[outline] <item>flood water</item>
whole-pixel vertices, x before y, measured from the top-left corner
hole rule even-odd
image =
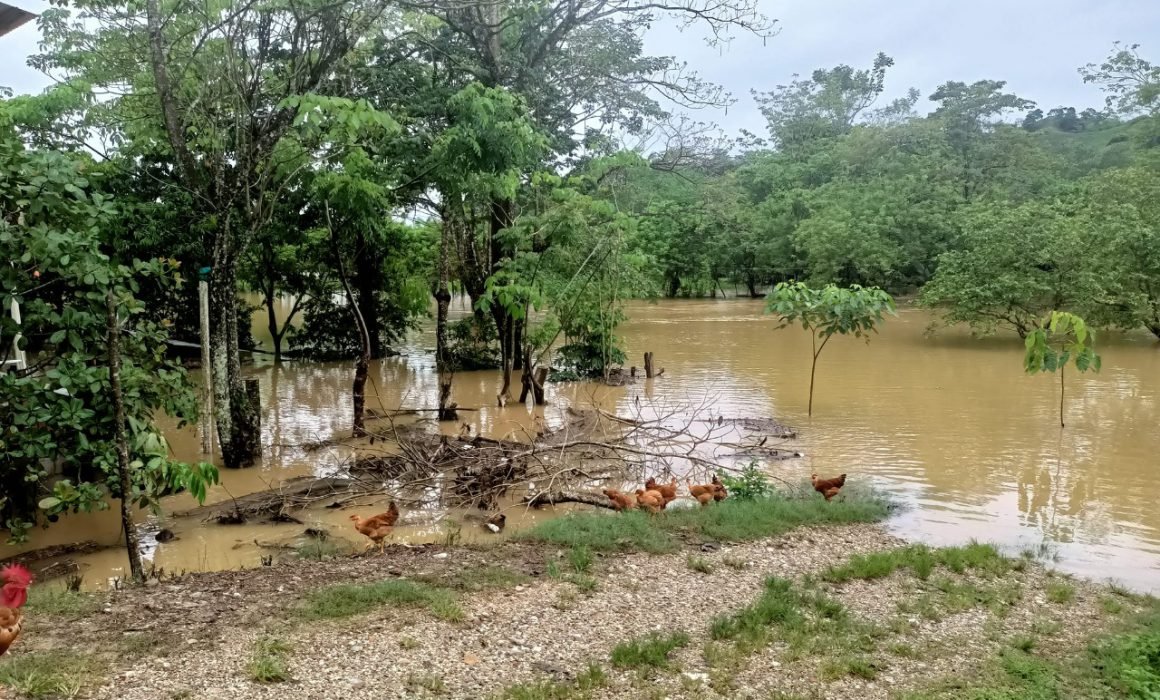
[[[549,386],[549,406],[536,409],[552,424],[567,405],[595,405],[625,415],[632,414],[638,398],[733,417],[773,417],[799,430],[793,445],[804,457],[767,465],[771,473],[788,480],[847,472],[851,482],[867,482],[907,506],[887,526],[901,536],[942,545],[975,539],[1048,555],[1060,569],[1099,579],[1112,578],[1140,590],[1160,592],[1160,517],[1153,478],[1160,464],[1160,346],[1146,333],[1099,335],[1104,370],[1099,375],[1067,373],[1066,429],[1059,428],[1059,378],[1022,374],[1022,343],[1012,335],[977,340],[959,328],[925,334],[933,316],[922,310],[902,309],[870,343],[839,337],[831,341],[820,358],[812,419],[806,415],[810,338],[798,329],[777,330],[758,300],[683,300],[631,303],[622,331],[632,365],[648,350],[666,370],[661,378],[617,389],[584,383]],[[259,467],[223,473],[223,485],[211,492],[211,502],[268,488],[291,476],[331,473],[349,454],[339,447],[307,453],[300,444],[344,434],[349,428],[351,364],[290,362],[278,367],[260,362],[246,370],[261,382],[265,454]],[[159,545],[148,535],[150,561],[170,572],[258,566],[264,545],[290,542],[304,530],[302,525],[219,526],[142,514],[146,530],[172,526],[180,539]],[[369,408],[433,407],[436,394],[431,327],[412,334],[401,356],[373,363],[367,403]],[[533,412],[522,405],[494,408],[499,372],[457,373],[452,400],[480,411],[461,414],[482,434],[501,438],[533,426]],[[20,548],[0,547],[0,557],[36,547],[88,539],[110,544],[118,540],[117,515],[113,511],[64,517]],[[445,512],[405,512],[394,540],[429,541],[446,538]],[[87,587],[100,587],[124,568],[124,555],[112,549],[80,557]],[[302,519],[362,545],[346,518],[351,510],[309,512]],[[196,430],[167,431],[177,458],[200,459]],[[508,531],[556,514],[551,509],[535,512],[509,509]],[[187,497],[177,496],[164,503],[169,514],[191,507]],[[463,539],[489,536],[469,523],[462,530]],[[380,503],[367,501],[358,512],[369,515]],[[255,336],[266,335],[255,321]]]

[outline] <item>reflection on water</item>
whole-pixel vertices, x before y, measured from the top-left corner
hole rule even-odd
[[[595,404],[632,414],[637,396],[656,402],[705,406],[712,415],[773,417],[798,428],[802,458],[769,466],[782,478],[803,479],[810,473],[849,472],[851,480],[868,480],[910,506],[889,524],[898,534],[940,544],[975,539],[998,542],[1013,549],[1043,547],[1058,556],[1060,568],[1100,578],[1113,577],[1142,589],[1160,591],[1160,511],[1154,508],[1153,478],[1160,452],[1160,349],[1148,334],[1101,334],[1098,345],[1104,361],[1101,375],[1068,375],[1067,429],[1058,427],[1058,383],[1048,376],[1027,377],[1022,372],[1022,346],[1014,336],[977,340],[956,329],[925,336],[931,317],[923,311],[902,310],[869,345],[847,337],[832,340],[820,359],[812,420],[806,416],[810,338],[799,330],[776,330],[758,302],[709,300],[631,304],[623,332],[630,358],[638,365],[643,351],[653,351],[666,371],[661,379],[620,389],[576,383],[551,387],[550,406],[540,409],[551,424],[568,404]],[[350,363],[288,363],[280,367],[261,363],[246,370],[261,380],[265,453],[259,468],[224,473],[225,484],[210,495],[213,501],[265,488],[288,476],[329,473],[349,455],[337,448],[308,453],[298,445],[342,434],[350,427]],[[170,570],[251,566],[258,562],[257,540],[269,543],[300,532],[303,526],[246,525],[238,528],[187,524],[179,540],[155,547],[155,561]],[[432,359],[433,331],[426,327],[412,337],[400,356],[373,363],[367,403],[369,408],[434,407],[437,389]],[[461,414],[481,434],[497,437],[533,427],[533,413],[523,406],[493,407],[500,380],[496,371],[457,374],[452,400],[481,410]],[[84,539],[117,540],[116,515],[73,516],[36,535],[31,547]],[[435,513],[408,513],[398,537],[431,540],[445,536]],[[121,553],[111,550],[84,558],[93,582],[122,567]],[[195,430],[168,431],[176,455],[184,459],[199,459]],[[307,516],[346,534],[346,510]],[[165,503],[170,513],[190,506],[184,496]],[[550,510],[527,517],[552,517]]]

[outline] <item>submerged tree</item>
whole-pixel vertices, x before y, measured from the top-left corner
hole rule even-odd
[[[894,313],[895,305],[890,295],[878,288],[866,288],[856,285],[846,288],[829,285],[819,289],[798,282],[778,284],[768,297],[767,310],[780,318],[779,329],[798,323],[811,334],[812,349],[808,415],[812,415],[812,401],[817,360],[824,347],[834,335],[850,335],[870,341],[870,336],[884,320],[884,313]]]
[[[1102,358],[1093,350],[1094,334],[1081,317],[1067,312],[1054,311],[1025,340],[1024,370],[1029,374],[1043,372],[1060,372],[1060,395],[1059,416],[1061,428],[1065,427],[1064,412],[1065,386],[1065,369],[1070,360],[1079,372],[1100,371]]]

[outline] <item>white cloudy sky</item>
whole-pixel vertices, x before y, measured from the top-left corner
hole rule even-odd
[[[763,90],[788,80],[793,73],[806,74],[816,68],[845,63],[858,67],[868,67],[879,50],[891,55],[897,63],[888,76],[887,93],[900,95],[913,85],[926,96],[945,80],[1007,79],[1010,90],[1047,108],[1062,105],[1082,107],[1103,105],[1098,90],[1082,83],[1075,69],[1104,57],[1115,40],[1141,44],[1142,55],[1160,61],[1160,0],[842,0],[760,0],[764,14],[777,19],[781,33],[765,42],[751,37],[740,37],[723,50],[705,47],[696,29],[682,34],[667,26],[659,26],[646,38],[649,53],[676,56],[698,69],[704,78],[725,85],[739,100],[726,114],[720,111],[697,114],[698,119],[716,122],[732,132],[742,127],[761,132],[763,123],[748,94],[751,88]],[[37,50],[38,33],[35,24],[29,24],[0,39],[0,57],[4,58],[0,83],[21,92],[37,92],[49,84],[46,78],[23,64],[27,55]],[[5,0],[30,11],[41,12],[48,6],[45,0]]]

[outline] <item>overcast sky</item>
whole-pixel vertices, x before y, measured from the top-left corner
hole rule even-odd
[[[750,89],[767,90],[796,73],[807,75],[814,69],[844,63],[860,68],[869,67],[879,50],[895,58],[895,67],[888,73],[886,98],[902,95],[912,85],[923,93],[918,109],[928,111],[926,96],[945,80],[1006,79],[1010,90],[1048,109],[1055,106],[1102,107],[1100,91],[1082,83],[1076,68],[1103,59],[1115,41],[1141,44],[1142,55],[1160,61],[1160,0],[794,0],[760,0],[764,13],[778,20],[779,34],[765,42],[743,35],[721,49],[706,47],[695,28],[680,34],[670,26],[657,26],[645,40],[649,53],[676,56],[698,70],[702,77],[725,86],[739,101],[726,112],[697,112],[697,119],[716,122],[734,134],[740,127],[763,133],[763,122],[749,95]],[[33,22],[0,39],[0,55],[3,59],[0,82],[20,93],[41,91],[48,79],[24,65],[25,56],[36,51],[39,34]],[[5,0],[30,11],[41,12],[49,5],[41,0]]]

